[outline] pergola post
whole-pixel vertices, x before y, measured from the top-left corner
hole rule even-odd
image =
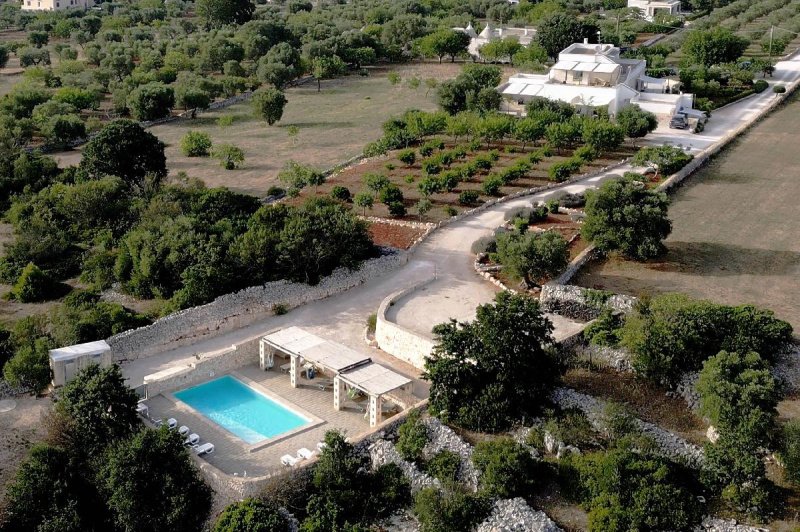
[[[338,411],[342,408],[343,399],[345,392],[345,388],[344,383],[338,374],[334,376],[334,409]]]
[[[381,414],[382,404],[382,396],[378,395],[369,395],[369,413],[370,427],[376,426],[380,420]]]
[[[292,387],[296,389],[299,375],[299,356],[292,354],[290,357],[290,382]]]

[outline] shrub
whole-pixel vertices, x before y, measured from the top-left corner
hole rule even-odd
[[[553,199],[546,202],[546,206],[548,211],[553,214],[557,214],[559,213],[560,205],[559,201],[557,199]]]
[[[52,377],[49,361],[49,350],[55,347],[54,343],[48,338],[40,337],[31,345],[25,345],[19,348],[15,354],[7,361],[3,368],[3,376],[6,381],[13,386],[22,388],[37,393],[45,389],[50,384]]]
[[[457,216],[458,212],[456,208],[450,205],[445,205],[443,208],[444,214],[450,217]]]
[[[673,174],[682,168],[692,160],[693,156],[687,153],[682,148],[675,146],[665,145],[654,147],[646,147],[639,150],[632,160],[632,164],[644,167],[651,166],[657,169],[658,173],[665,175]]]
[[[351,193],[348,188],[340,185],[338,185],[333,187],[330,194],[332,198],[341,201],[346,202],[350,201],[351,197]]]
[[[376,330],[377,318],[377,314],[373,313],[368,316],[367,321],[367,332],[370,334],[374,334]]]
[[[445,449],[434,455],[425,465],[425,471],[432,476],[440,480],[446,486],[454,486],[458,480],[458,473],[461,466],[461,458],[457,453]]]
[[[34,263],[28,263],[23,269],[12,289],[10,294],[16,300],[23,303],[28,303],[42,301],[47,299],[49,294],[54,288],[54,284],[50,277],[40,269]]]
[[[556,182],[562,182],[567,180],[573,174],[580,170],[582,163],[582,159],[572,158],[571,159],[558,163],[553,164],[549,169],[548,174],[550,180]]]
[[[227,170],[232,170],[240,166],[244,161],[244,153],[242,149],[232,144],[219,144],[214,146],[211,153],[213,157],[219,160],[222,167]]]
[[[213,528],[213,532],[280,532],[289,530],[289,523],[276,504],[268,500],[262,500],[250,498],[229,505],[220,515]]]
[[[487,155],[478,155],[471,163],[476,169],[483,170],[487,171],[491,169],[493,165],[492,159]]]
[[[685,371],[698,371],[705,360],[723,350],[741,353],[755,351],[768,361],[772,361],[792,338],[792,325],[776,318],[772,312],[748,305],[734,306],[719,305],[708,301],[695,300],[680,294],[665,294],[649,300],[640,301],[634,312],[627,315],[621,334],[621,344],[633,354],[633,364],[637,373],[653,380],[670,384],[676,382]]]
[[[765,80],[761,79],[755,81],[753,85],[753,89],[756,93],[760,93],[767,89],[769,85]]]
[[[401,151],[398,155],[398,159],[405,164],[410,167],[415,163],[416,159],[416,154],[413,149],[409,149]]]
[[[387,170],[391,172],[391,171],[395,170],[396,167],[393,163],[389,162],[384,165]]]
[[[425,426],[420,419],[420,412],[414,409],[407,417],[398,429],[398,438],[396,444],[396,448],[399,454],[406,460],[418,462],[422,460],[422,452],[428,441],[428,434]]]
[[[224,128],[233,125],[235,119],[235,115],[221,115],[217,120],[217,126]]]
[[[487,176],[482,185],[482,189],[484,193],[488,195],[495,196],[500,195],[500,190],[504,183],[502,178],[495,174]]]
[[[272,305],[272,310],[274,314],[274,315],[278,316],[287,314],[289,312],[289,308],[287,304],[283,303],[277,303]]]
[[[603,308],[597,318],[584,329],[583,334],[584,339],[593,345],[604,346],[614,346],[618,345],[620,338],[620,329],[622,325],[622,318],[610,308]]]
[[[573,154],[573,157],[587,163],[592,161],[598,157],[598,153],[596,149],[589,145],[585,145],[587,146],[582,146],[576,149]]]
[[[466,206],[471,206],[476,204],[479,199],[479,195],[477,191],[471,190],[465,190],[460,193],[458,198],[459,204]]]
[[[184,155],[188,157],[204,157],[209,155],[212,144],[210,136],[207,133],[198,131],[190,131],[181,139],[181,150]]]
[[[776,94],[784,94],[786,91],[786,87],[782,85],[775,85],[773,88],[773,92]]]
[[[475,241],[471,246],[471,252],[476,255],[482,253],[494,253],[496,250],[496,240],[494,236],[484,236]]]
[[[596,432],[586,416],[580,409],[574,408],[570,408],[559,412],[557,417],[548,421],[543,427],[558,440],[568,445],[573,445],[584,451],[590,447],[596,445],[598,438]]]
[[[780,450],[779,455],[784,467],[784,477],[795,485],[800,485],[800,420],[795,419],[789,421],[783,425]]]
[[[422,532],[462,532],[471,529],[487,517],[491,508],[491,502],[482,496],[465,493],[459,490],[446,490],[441,492],[435,488],[426,488],[418,492],[414,500],[414,512],[420,522]]]
[[[558,200],[561,205],[568,208],[579,208],[585,206],[585,199],[584,195],[579,193],[577,194],[569,193],[567,192],[558,197]]]
[[[472,457],[472,461],[481,473],[481,487],[486,494],[493,497],[502,498],[524,497],[530,494],[534,484],[533,480],[538,466],[527,448],[509,437],[502,437],[497,439],[479,442],[475,447]]]
[[[425,174],[429,176],[440,174],[442,169],[440,162],[438,158],[432,158],[426,160],[422,162],[422,169]]]
[[[407,212],[405,205],[399,201],[394,201],[387,204],[388,211],[391,216],[400,217],[404,216]]]

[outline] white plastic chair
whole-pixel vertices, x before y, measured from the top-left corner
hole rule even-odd
[[[296,465],[296,464],[301,460],[293,456],[287,454],[283,456],[282,456],[280,460],[283,465],[286,466],[291,467]]]

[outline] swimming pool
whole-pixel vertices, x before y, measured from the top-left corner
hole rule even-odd
[[[313,421],[289,409],[262,394],[230,375],[226,375],[208,382],[176,392],[174,396],[233,434],[250,444],[256,444],[262,441],[296,429]]]

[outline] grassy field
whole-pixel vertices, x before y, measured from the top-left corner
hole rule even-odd
[[[674,195],[670,215],[674,225],[673,232],[666,242],[668,253],[659,260],[646,263],[637,263],[616,258],[590,265],[576,279],[576,284],[631,294],[678,291],[728,304],[751,303],[773,309],[779,317],[792,323],[796,330],[800,330],[800,285],[797,281],[800,271],[800,219],[797,215],[800,198],[800,153],[797,149],[796,121],[800,108],[798,97],[766,119],[695,176]]]
[[[276,176],[287,160],[292,159],[326,169],[361,153],[365,144],[381,136],[381,124],[391,116],[412,108],[431,110],[436,108],[434,90],[427,94],[424,83],[417,89],[408,88],[406,81],[412,77],[446,79],[453,77],[461,71],[462,64],[416,63],[371,69],[368,77],[353,76],[322,82],[322,91],[317,93],[317,84],[312,82],[286,91],[288,101],[282,120],[272,127],[253,117],[249,103],[238,104],[229,108],[202,114],[193,120],[183,120],[154,127],[149,130],[167,143],[166,153],[171,176],[183,171],[191,177],[200,178],[210,186],[225,186],[241,192],[263,195],[270,186],[277,184]],[[245,151],[245,163],[239,170],[224,171],[217,161],[209,158],[189,158],[182,155],[179,148],[180,139],[190,130],[201,130],[209,133],[214,143],[233,143]],[[81,154],[76,151],[56,155],[61,164],[76,164]],[[390,70],[398,71],[404,81],[393,87],[386,78]],[[219,127],[216,120],[223,115],[234,116],[233,126]],[[299,134],[293,139],[288,134],[289,125],[299,127]]]

